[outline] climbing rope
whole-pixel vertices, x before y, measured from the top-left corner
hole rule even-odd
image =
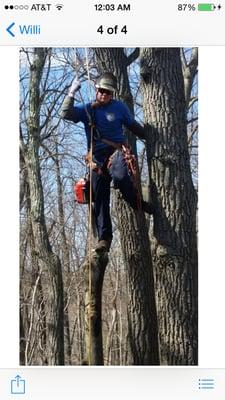
[[[89,297],[89,310],[88,314],[89,320],[89,350],[88,354],[89,358],[88,363],[89,361],[89,365],[91,365],[92,356],[92,339],[91,341],[92,333],[91,315],[92,311],[92,270],[91,266],[92,256],[92,225],[93,224],[92,217],[92,167],[90,166],[89,178],[90,182],[90,186],[89,207],[89,261],[88,266],[89,264],[88,273],[88,283],[89,289],[88,287]],[[91,166],[93,162],[93,127],[91,127],[90,149],[90,154]]]
[[[93,225],[92,216],[92,179],[93,171],[92,167],[93,161],[93,131],[94,127],[86,106],[85,105],[85,109],[89,119],[90,129],[90,148],[89,152],[90,160],[89,177],[90,181],[90,186],[89,209],[89,269],[88,273],[89,291],[88,289],[89,295],[89,314],[88,312],[89,320],[89,337],[88,362],[90,366],[92,363],[92,325],[91,321],[92,317],[92,271],[91,263],[92,259],[92,240],[93,242],[92,233],[92,223]],[[91,94],[91,83],[89,66],[88,55],[88,51],[85,47],[86,65],[88,79],[89,97],[89,101]]]

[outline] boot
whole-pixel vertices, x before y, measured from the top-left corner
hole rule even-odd
[[[95,246],[95,251],[100,252],[109,252],[111,244],[111,239],[107,239],[109,240],[99,240],[99,241],[96,247]]]

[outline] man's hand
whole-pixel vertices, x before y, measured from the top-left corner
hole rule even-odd
[[[145,133],[145,129],[140,124],[135,121],[134,121],[130,127],[129,126],[130,131],[140,139],[145,140],[146,138]]]
[[[79,80],[76,78],[75,77],[69,89],[68,94],[69,97],[74,97],[75,93],[81,88],[81,84]]]

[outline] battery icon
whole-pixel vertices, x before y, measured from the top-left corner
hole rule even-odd
[[[210,3],[200,3],[202,4],[198,4],[198,11],[213,11],[217,8],[216,7],[214,4]]]

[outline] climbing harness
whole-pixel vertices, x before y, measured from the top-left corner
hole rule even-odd
[[[137,165],[137,161],[135,156],[132,152],[131,148],[128,146],[122,146],[122,152],[126,163],[128,167],[128,172],[129,170],[130,174],[135,190],[136,188],[137,198],[137,209],[140,211],[142,207],[141,202],[141,193],[139,183],[139,177]]]
[[[136,190],[137,196],[137,209],[141,211],[141,193],[139,185],[137,162],[135,155],[134,155],[130,146],[123,144],[121,144],[119,149],[115,150],[115,151],[110,157],[107,166],[109,169],[112,164],[113,158],[115,155],[117,151],[121,151],[125,161],[127,165],[128,171],[130,175],[133,185]]]

